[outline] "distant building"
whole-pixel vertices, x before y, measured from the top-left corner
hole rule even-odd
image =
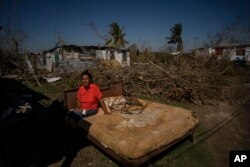
[[[95,50],[96,58],[97,59],[108,60],[112,60],[114,59],[118,61],[123,67],[128,66],[130,66],[130,53],[128,49],[117,49],[110,47],[100,47]]]
[[[85,68],[89,68],[95,66],[98,59],[105,60],[110,60],[114,59],[121,64],[121,66],[125,67],[126,66],[130,66],[130,55],[128,50],[126,49],[118,49],[111,47],[86,46],[67,45],[63,45],[43,52],[37,53],[35,57],[36,67],[38,69],[45,69],[49,71],[53,71],[53,68],[72,69]]]
[[[229,57],[231,61],[244,60],[250,62],[250,44],[240,45],[242,44],[221,44],[216,46],[205,48],[198,48],[196,51],[197,54],[204,55],[208,55],[206,54],[212,55],[219,56],[217,57],[227,56]]]

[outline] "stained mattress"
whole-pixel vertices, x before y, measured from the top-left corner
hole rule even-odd
[[[105,98],[104,100],[109,110],[113,111],[112,115],[103,115],[103,111],[100,109],[96,115],[85,118],[77,123],[78,125],[84,129],[90,135],[100,142],[104,147],[108,147],[118,154],[129,159],[137,159],[142,157],[153,151],[169,144],[180,138],[188,133],[197,126],[198,122],[199,122],[197,118],[193,116],[192,111],[181,108],[159,103],[142,100],[138,99],[141,105],[130,105],[126,102],[126,98],[122,96],[114,97]],[[125,109],[127,111],[121,111]]]

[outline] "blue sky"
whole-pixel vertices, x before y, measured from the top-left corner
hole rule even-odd
[[[66,44],[89,45],[101,45],[105,42],[96,36],[89,26],[84,25],[84,23],[93,22],[101,35],[108,33],[108,25],[115,21],[120,25],[125,27],[126,38],[130,44],[135,43],[145,43],[151,46],[153,50],[158,50],[162,48],[166,45],[166,37],[170,35],[169,29],[176,23],[181,23],[183,27],[183,35],[184,47],[186,50],[194,48],[194,37],[198,37],[197,44],[200,47],[207,39],[207,33],[209,32],[213,34],[220,30],[223,26],[235,20],[239,17],[249,17],[250,13],[249,11],[250,1],[246,0],[231,1],[229,0],[177,0],[173,1],[161,0],[130,0],[126,1],[114,0],[73,0],[69,1],[59,0],[16,0],[16,8],[15,12],[17,20],[16,26],[22,29],[28,37],[26,41],[26,46],[29,50],[36,51],[51,48],[55,45],[55,39],[58,34],[62,36]],[[1,5],[1,17],[4,24],[4,18],[11,8],[12,0],[2,0]]]

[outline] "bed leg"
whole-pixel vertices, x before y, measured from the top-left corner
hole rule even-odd
[[[191,135],[191,142],[194,144],[196,144],[196,132],[193,132]]]

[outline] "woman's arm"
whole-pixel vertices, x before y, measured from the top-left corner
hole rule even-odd
[[[77,111],[81,109],[81,104],[78,98],[77,100]]]
[[[81,107],[81,100],[80,102],[81,94],[81,87],[80,87],[77,92],[76,98],[77,104],[77,106],[76,111],[80,111]]]
[[[104,114],[112,114],[108,112],[104,101],[102,98],[99,100],[99,102],[104,112]]]

